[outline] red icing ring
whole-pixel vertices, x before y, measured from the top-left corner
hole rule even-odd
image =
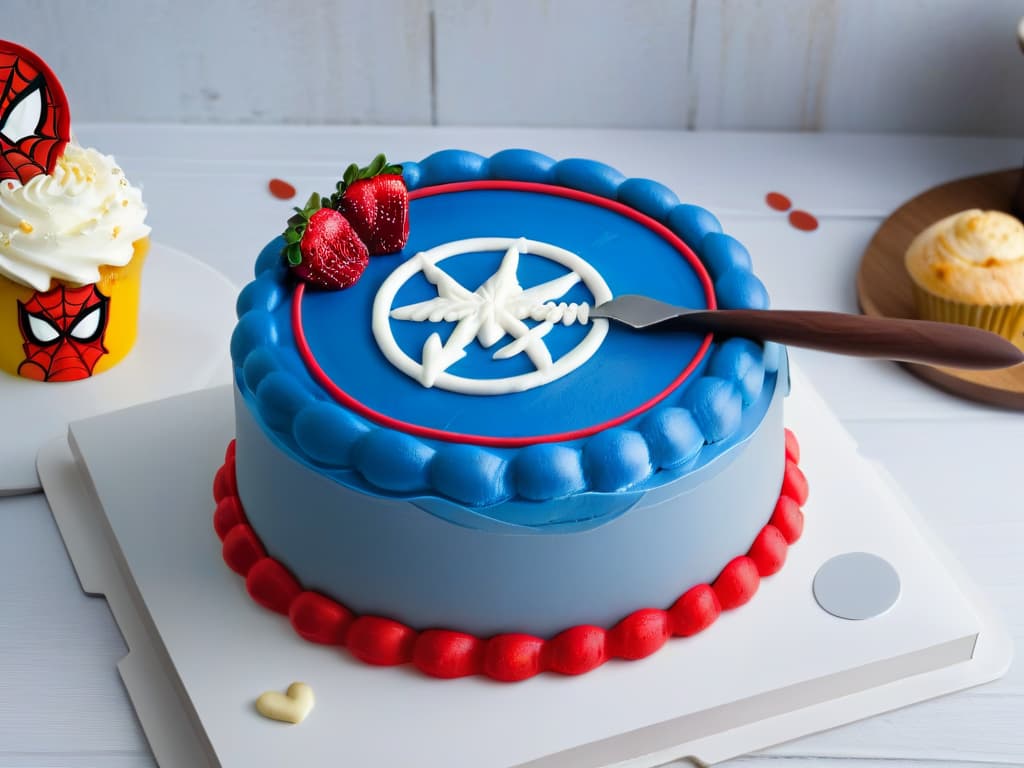
[[[712,334],[707,334],[692,358],[667,386],[648,400],[623,413],[603,422],[560,433],[526,436],[496,436],[454,432],[403,421],[375,410],[354,397],[333,381],[317,360],[304,332],[302,307],[305,294],[305,284],[299,283],[292,294],[291,325],[297,351],[311,377],[335,400],[347,408],[380,426],[420,437],[451,442],[495,447],[514,448],[539,443],[566,442],[584,438],[624,423],[649,410],[666,399],[688,378],[696,371],[710,348]],[[577,201],[610,210],[645,227],[670,244],[692,268],[704,294],[708,309],[717,308],[713,283],[703,264],[690,247],[665,225],[620,202],[587,192],[560,186],[513,180],[486,179],[423,187],[409,193],[410,200],[452,193],[479,190],[513,191],[547,195]]]
[[[355,616],[347,607],[319,593],[304,590],[285,567],[268,555],[247,521],[235,484],[234,441],[230,443],[214,482],[214,528],[223,543],[222,554],[229,567],[246,578],[246,588],[257,603],[287,616],[298,635],[311,642],[347,647],[353,656],[369,664],[384,666],[411,663],[424,673],[437,678],[455,678],[481,674],[504,683],[523,680],[545,671],[575,676],[595,669],[611,658],[637,660],[655,653],[673,636],[688,637],[710,627],[722,612],[743,605],[755,595],[761,578],[774,574],[783,566],[789,546],[801,536],[804,517],[799,505],[807,498],[807,480],[797,466],[799,447],[793,434],[786,429],[786,465],[781,494],[769,523],[758,533],[747,554],[730,561],[711,585],[699,584],[686,591],[668,610],[646,607],[633,612],[610,629],[589,625],[572,626],[547,640],[527,634],[511,633],[485,638],[443,628],[419,631],[383,616]]]

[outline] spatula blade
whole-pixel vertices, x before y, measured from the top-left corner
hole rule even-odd
[[[640,295],[626,294],[599,305],[591,310],[590,317],[611,319],[637,329],[645,328],[687,314],[692,310]]]

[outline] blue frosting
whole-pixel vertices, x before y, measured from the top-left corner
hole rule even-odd
[[[605,164],[590,160],[575,158],[559,161],[554,168],[555,180],[556,184],[610,199],[616,199],[619,188],[623,183],[627,181],[626,177],[617,170]]]
[[[755,400],[762,390],[766,366],[763,348],[758,344],[748,339],[736,337],[728,339],[719,346],[712,357],[708,370],[710,375],[720,378],[735,381],[742,398],[744,406],[748,406]]]
[[[282,242],[272,240],[256,261],[256,277],[238,297],[239,322],[230,344],[238,386],[255,417],[284,451],[337,481],[369,494],[410,499],[436,514],[467,525],[466,514],[515,525],[561,525],[619,514],[647,491],[678,480],[749,437],[761,422],[755,417],[774,391],[780,348],[743,339],[716,340],[691,375],[658,404],[619,425],[586,437],[514,447],[482,447],[404,433],[381,425],[338,404],[309,373],[296,352],[291,326],[293,282],[280,257]],[[328,376],[353,397],[387,416],[429,428],[501,437],[561,433],[608,421],[660,393],[695,353],[703,340],[692,334],[642,334],[613,326],[597,355],[577,371],[537,390],[498,396],[472,396],[423,387],[385,362],[369,332],[370,307],[379,284],[402,260],[437,243],[475,236],[522,236],[554,243],[583,255],[597,266],[615,294],[635,292],[703,307],[703,291],[691,267],[659,234],[609,209],[562,197],[525,191],[475,190],[420,198],[412,201],[410,243],[400,255],[374,257],[360,281],[342,292],[307,292],[301,309],[308,343]],[[680,202],[671,190],[652,180],[626,177],[607,165],[584,159],[556,160],[532,151],[511,148],[490,157],[449,149],[402,167],[409,190],[462,181],[504,179],[564,186],[617,201],[670,228],[694,250],[712,278],[719,307],[767,308],[767,292],[752,272],[749,254],[706,209]],[[492,273],[502,254],[481,254],[470,260],[452,259],[445,268],[466,285],[477,285]],[[395,321],[391,328],[402,349],[418,350],[436,325]],[[518,274],[524,287],[558,276],[548,261],[523,257]],[[587,327],[565,326],[545,339],[555,359],[579,342]],[[398,293],[395,306],[437,295],[427,283],[410,280]],[[480,350],[449,369],[456,375],[470,375],[496,363]],[[500,375],[515,375],[530,369],[523,359],[511,358]],[[588,290],[579,284],[565,295],[564,301],[594,301]]]
[[[679,204],[679,199],[673,191],[657,182],[645,179],[636,178],[624,180],[617,188],[617,200],[635,209],[660,222],[664,222],[668,216]]]
[[[734,381],[711,376],[706,376],[694,383],[684,394],[682,403],[690,412],[707,443],[716,443],[733,436],[740,425],[743,407],[742,398]]]
[[[654,410],[643,419],[640,426],[649,448],[653,466],[658,469],[669,469],[682,465],[696,457],[705,443],[705,439],[693,415],[689,410],[677,406]]]
[[[698,252],[707,268],[708,262],[704,240],[710,233],[721,233],[722,228],[717,218],[710,211],[698,206],[684,203],[677,206],[668,213],[665,222],[671,230]]]
[[[651,475],[653,469],[647,443],[640,433],[627,429],[613,428],[594,435],[584,447],[584,460],[588,475],[595,490],[609,492],[625,490],[639,483]]]
[[[751,258],[748,251],[741,243],[730,236],[713,231],[705,235],[701,242],[701,254],[703,262],[713,278],[717,279],[732,269],[737,269],[749,273],[752,268]]]
[[[549,157],[529,150],[517,149],[509,149],[497,153],[490,158],[489,169],[491,178],[550,184],[555,184],[555,168],[557,164],[555,160]]]
[[[370,483],[383,490],[404,493],[416,491],[428,487],[431,461],[436,454],[435,450],[414,437],[388,429],[372,429],[353,446],[353,465]]]
[[[580,452],[563,445],[540,444],[524,447],[518,454],[515,461],[515,481],[520,495],[528,500],[541,501],[562,498],[578,492],[586,487],[586,480],[583,469]]]
[[[352,413],[320,400],[305,407],[297,414],[293,427],[293,435],[300,449],[314,461],[328,466],[345,467],[353,465],[356,461],[352,456],[353,448],[360,439],[371,431],[369,427]]]

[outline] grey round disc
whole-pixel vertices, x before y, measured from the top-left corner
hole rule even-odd
[[[896,571],[890,563],[877,555],[861,552],[852,552],[833,557],[821,566],[814,578],[813,591],[816,600],[822,609],[837,617],[850,620],[862,620],[878,616],[886,611],[897,601],[900,591],[900,580]]]

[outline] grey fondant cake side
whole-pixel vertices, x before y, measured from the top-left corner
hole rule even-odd
[[[784,466],[783,402],[787,375],[784,362],[775,380],[765,385],[766,413],[749,437],[680,482],[681,494],[672,495],[672,483],[640,499],[631,509],[605,524],[582,531],[480,530],[456,525],[429,512],[415,500],[390,499],[352,490],[281,451],[257,421],[236,389],[237,463],[238,491],[250,523],[270,555],[283,563],[306,589],[322,592],[360,614],[383,615],[417,628],[444,627],[483,636],[520,631],[546,637],[574,625],[587,624],[608,627],[640,607],[666,608],[692,585],[711,582],[731,559],[745,552],[771,516],[782,482]]]

